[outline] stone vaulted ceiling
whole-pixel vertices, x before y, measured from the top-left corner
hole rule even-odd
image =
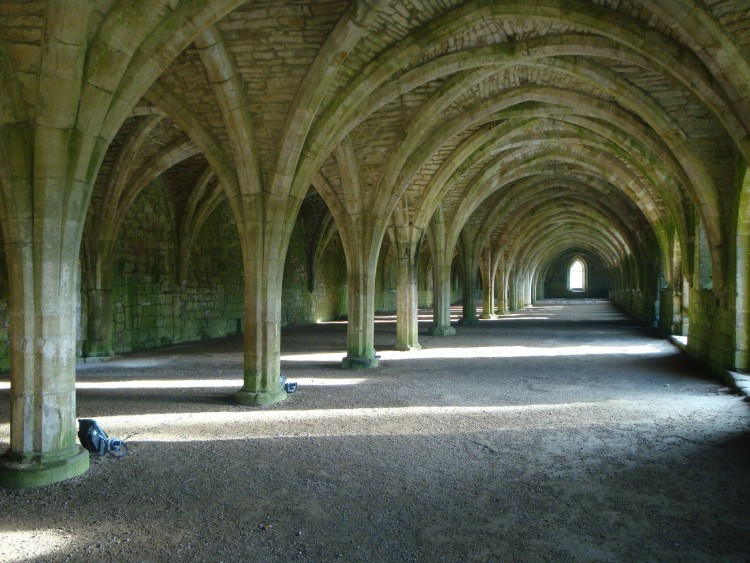
[[[125,214],[143,187],[159,181],[171,196],[184,264],[201,225],[219,204],[228,200],[243,239],[258,233],[257,224],[274,224],[262,236],[282,242],[264,255],[280,258],[303,201],[317,191],[341,236],[349,264],[373,265],[386,232],[394,242],[427,240],[432,254],[461,252],[476,262],[483,255],[493,266],[540,271],[566,252],[587,255],[642,284],[659,270],[669,284],[692,270],[697,228],[708,240],[717,296],[722,293],[733,214],[737,206],[737,172],[748,156],[750,121],[749,2],[540,0],[536,1],[248,1],[9,1],[0,10],[3,91],[2,120],[11,137],[23,138],[22,124],[31,120],[41,128],[33,143],[70,156],[60,174],[83,186],[61,204],[63,209],[85,209],[84,245],[89,255],[110,256]],[[28,162],[9,159],[4,177],[21,177]]]
[[[495,258],[539,267],[572,247],[614,266],[632,257],[639,266],[657,243],[665,251],[677,240],[687,255],[695,221],[702,222],[712,246],[721,249],[728,235],[720,218],[734,201],[732,189],[738,158],[745,155],[748,123],[746,46],[748,42],[745,2],[539,2],[237,2],[215,1],[202,8],[182,2],[130,2],[99,3],[88,33],[97,53],[86,62],[91,105],[100,101],[96,90],[115,91],[111,102],[88,112],[103,119],[101,143],[110,142],[95,181],[89,214],[98,244],[112,244],[121,218],[140,189],[161,176],[176,200],[181,232],[194,232],[226,194],[241,218],[260,192],[291,198],[285,215],[293,215],[313,184],[344,231],[344,217],[361,216],[374,248],[389,224],[425,232],[437,216],[449,250],[462,238],[475,253],[489,248]],[[44,3],[5,2],[3,31],[9,63],[17,70],[21,100],[36,100],[33,68],[44,18],[51,16]],[[31,115],[43,109],[24,104]]]

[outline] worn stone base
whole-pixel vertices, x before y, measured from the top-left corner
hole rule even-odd
[[[453,327],[449,325],[450,326],[434,326],[429,329],[428,333],[433,336],[452,336],[456,335],[456,331]]]
[[[47,459],[43,456],[35,456],[30,459],[24,459],[8,454],[3,455],[0,459],[0,486],[8,488],[25,488],[38,487],[55,483],[83,474],[89,469],[89,452],[78,447],[73,455],[60,459]]]
[[[376,356],[370,357],[357,357],[347,356],[342,359],[342,369],[366,369],[379,367],[379,356]]]
[[[113,353],[109,355],[95,356],[88,356],[77,358],[77,363],[100,363],[110,361],[116,357]]]
[[[422,345],[418,343],[414,345],[396,346],[395,349],[399,351],[417,351],[422,349]]]
[[[747,397],[750,397],[750,375],[745,374],[734,371],[729,370],[727,373],[727,380],[735,387],[738,392]]]
[[[479,318],[483,320],[494,320],[498,318],[498,315],[494,314],[484,314],[479,317]]]
[[[468,319],[466,318],[462,318],[457,322],[462,325],[468,326],[469,325],[476,325],[480,323],[479,319],[477,318],[472,318]]]
[[[240,389],[236,395],[236,400],[238,404],[253,406],[268,405],[277,403],[283,401],[287,398],[287,393],[282,389],[272,392],[271,391],[265,392],[248,391],[244,389]]]

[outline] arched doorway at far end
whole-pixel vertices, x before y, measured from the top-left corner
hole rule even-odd
[[[568,269],[568,290],[572,292],[587,292],[587,268],[585,260],[580,256],[574,256],[571,260]]]

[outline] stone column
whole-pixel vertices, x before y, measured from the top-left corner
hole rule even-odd
[[[23,236],[10,236],[6,243],[10,289],[9,307],[10,311],[11,380],[10,403],[10,447],[0,459],[0,485],[17,488],[43,486],[82,474],[89,468],[89,453],[78,445],[76,419],[75,358],[75,301],[77,260],[80,237],[71,236],[75,241],[61,239],[59,218],[43,218]]]
[[[283,271],[283,261],[274,260],[267,258],[268,249],[263,248],[263,236],[259,234],[261,227],[255,228],[245,228],[248,238],[244,245],[244,311],[245,315],[244,328],[244,350],[243,387],[236,393],[236,399],[239,404],[250,405],[264,405],[276,403],[285,400],[288,394],[281,388],[280,373],[280,307]]]
[[[524,308],[532,305],[532,298],[531,277],[529,273],[525,272],[523,276],[523,286],[524,290],[523,303]]]
[[[525,274],[520,274],[518,282],[520,285],[519,300],[518,309],[521,310],[528,306],[529,302],[528,296],[529,292],[528,284],[526,278]]]
[[[513,279],[512,285],[513,289],[513,310],[516,311],[522,310],[524,306],[524,292],[523,277],[522,272],[514,271],[512,275]]]
[[[347,337],[347,355],[342,360],[342,368],[347,369],[364,369],[377,367],[379,358],[375,353],[374,344],[374,323],[375,265],[363,256],[354,252],[348,261],[348,314]]]
[[[746,220],[741,220],[738,229],[737,240],[734,251],[736,255],[735,260],[736,279],[734,293],[735,297],[734,350],[734,368],[738,370],[747,370],[750,364],[750,235],[746,231],[747,227]]]
[[[436,336],[451,336],[457,333],[450,323],[451,279],[450,281],[451,265],[444,253],[433,251],[433,325],[429,330],[429,334]]]
[[[113,355],[113,312],[112,291],[107,283],[107,288],[97,287],[87,289],[87,332],[84,353],[86,357],[107,357]]]
[[[515,271],[511,270],[507,272],[508,286],[508,311],[512,312],[517,310],[516,289],[517,291]]]
[[[462,256],[463,269],[462,292],[463,313],[461,321],[462,325],[471,325],[480,323],[476,314],[475,291],[477,276],[477,265],[475,260],[465,252]]]
[[[419,256],[419,249],[421,241],[421,233],[411,233],[408,227],[398,227],[396,231],[396,244],[398,255],[397,313],[397,340],[396,349],[404,351],[421,349],[418,339],[418,298],[417,275]]]
[[[482,283],[483,307],[482,314],[480,318],[485,319],[493,319],[497,318],[495,311],[495,283],[496,273],[493,262],[491,258],[491,254],[486,248],[482,255],[482,259],[480,263],[480,269],[482,277]]]
[[[681,313],[681,334],[684,336],[688,336],[689,332],[689,298],[691,290],[689,280],[687,276],[683,276],[682,279]]]
[[[497,277],[498,281],[498,314],[502,315],[508,313],[509,309],[508,296],[506,276],[506,272],[501,271],[501,275]]]
[[[682,327],[683,329],[682,320],[682,295],[681,293],[682,285],[679,280],[671,289],[672,307],[672,314],[670,330],[671,334],[682,335]]]
[[[431,336],[451,336],[457,333],[450,323],[451,291],[451,276],[452,254],[447,251],[446,231],[442,216],[442,210],[438,207],[429,227],[431,235],[430,242],[430,247],[432,259],[433,287],[433,324],[428,331]]]

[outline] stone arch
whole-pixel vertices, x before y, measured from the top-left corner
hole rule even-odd
[[[221,203],[226,202],[226,196],[216,176],[211,167],[207,166],[197,181],[191,192],[180,222],[178,239],[180,245],[178,278],[181,283],[185,281],[189,267],[192,249],[203,225]]]
[[[702,85],[700,88],[694,88],[694,93],[698,98],[703,100],[708,105],[714,104],[711,107],[717,107],[716,102],[722,96],[713,95],[713,99],[712,97],[706,93],[711,92],[711,87],[704,88]],[[705,76],[701,79],[697,80],[693,77],[689,79],[687,78],[681,78],[681,83],[686,84],[690,84],[695,85],[698,81],[702,84],[708,84],[710,81],[708,77]],[[687,65],[691,70],[691,72],[695,71],[700,73],[700,62],[691,66]],[[587,24],[596,25],[594,21],[589,17],[579,13],[578,16],[582,17],[586,20]],[[632,40],[634,36],[634,28],[631,26],[627,29],[626,34],[631,34],[627,36]],[[452,67],[449,65],[445,65],[450,69],[449,72],[454,72],[460,65],[456,65]],[[387,70],[390,72],[394,73],[396,72],[395,68],[399,65],[395,65]],[[371,91],[375,91],[378,87],[374,85],[367,86]],[[386,71],[377,76],[380,79],[389,74]],[[339,122],[345,123],[343,122],[350,123],[352,127],[355,125],[351,121],[343,119]],[[650,60],[656,61],[655,53],[648,54],[652,58],[648,59]],[[646,57],[646,54],[639,51],[639,57]],[[413,83],[408,85],[409,86],[405,85],[406,89],[413,87]],[[360,74],[360,77],[363,77],[368,74],[364,72]],[[323,155],[326,150],[321,149],[320,151]],[[389,169],[398,169],[398,167],[389,167]],[[341,103],[341,107],[346,107],[346,104]],[[550,13],[554,13],[554,9],[550,9]],[[360,112],[365,116],[368,112]],[[641,47],[641,43],[637,42],[638,47]],[[676,52],[673,48],[669,52]],[[612,56],[611,50],[608,56]],[[518,9],[518,7],[514,7],[513,9]],[[365,83],[360,81],[361,85]],[[720,119],[722,117],[720,113],[719,115]],[[350,89],[349,93],[354,90]],[[392,61],[392,57],[388,59]],[[365,96],[361,96],[361,98],[365,98]],[[715,101],[708,100],[710,98]],[[413,43],[408,44],[413,46]],[[400,90],[403,91],[404,87]],[[361,79],[365,81],[365,78]],[[658,126],[656,130],[659,130]],[[398,150],[393,152],[399,152]]]
[[[366,100],[371,93],[384,84],[393,83],[393,76],[403,68],[416,69],[415,59],[428,44],[434,44],[472,25],[478,19],[501,18],[505,15],[522,16],[550,21],[564,21],[586,27],[593,35],[581,36],[570,54],[586,54],[617,59],[625,58],[624,47],[636,53],[643,65],[645,60],[653,67],[673,76],[702,99],[708,97],[704,93],[712,91],[711,79],[702,75],[701,63],[696,59],[687,64],[684,48],[653,32],[648,43],[642,40],[642,33],[636,20],[613,15],[602,9],[575,2],[566,2],[565,10],[557,3],[535,3],[533,8],[523,3],[506,3],[489,7],[473,1],[424,27],[420,35],[413,36],[385,52],[382,57],[360,72],[356,80],[342,93],[334,106],[346,112],[347,116],[334,114],[328,123],[348,123],[355,114],[367,114],[362,107],[352,104],[352,100]],[[481,57],[478,64],[484,64],[508,53],[530,58],[560,53],[565,54],[566,43],[564,39],[554,46],[544,45],[540,53],[532,54],[536,46],[533,41],[496,50]],[[435,75],[426,66],[404,73],[403,83],[411,87],[420,82],[434,79],[438,74],[472,66],[468,60],[443,60],[433,64]],[[703,34],[698,33],[684,44],[701,43],[704,39]],[[675,13],[664,13],[665,19],[672,20],[675,14],[683,13],[684,7],[675,8]],[[597,42],[605,41],[597,33],[610,42],[597,53]],[[687,67],[693,75],[683,76],[680,72]],[[390,96],[397,96],[404,89],[395,89]],[[386,102],[382,101],[375,106],[382,106]],[[699,53],[705,57],[706,50]],[[714,94],[714,98],[723,96]]]

